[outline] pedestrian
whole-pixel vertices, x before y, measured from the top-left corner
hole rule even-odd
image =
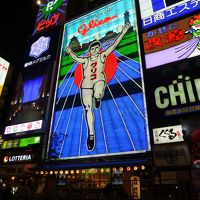
[[[11,200],[12,198],[12,194],[11,187],[9,183],[6,183],[6,186],[2,189],[2,193],[1,198],[3,200]]]
[[[16,193],[15,198],[17,200],[30,200],[31,198],[31,192],[29,188],[26,184],[25,181],[20,181],[20,184]]]

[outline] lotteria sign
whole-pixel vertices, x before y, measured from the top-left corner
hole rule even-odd
[[[36,25],[35,29],[33,34],[47,29],[54,26],[61,25],[65,20],[66,13],[68,2],[68,0],[51,0],[53,1],[46,0],[42,0],[42,3],[40,4],[40,8],[37,16]]]
[[[26,154],[28,155],[18,155],[10,156],[6,155],[3,160],[3,163],[8,163],[23,162],[28,162],[32,161],[32,155],[30,154]]]

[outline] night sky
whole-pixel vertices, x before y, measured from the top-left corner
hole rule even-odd
[[[16,68],[18,69],[21,67],[24,54],[24,52],[27,42],[28,37],[30,37],[33,32],[39,6],[36,4],[36,0],[29,0],[9,1],[7,0],[3,2],[1,0],[0,25],[1,23],[0,36],[0,57],[4,58],[6,60],[11,63],[14,69]]]

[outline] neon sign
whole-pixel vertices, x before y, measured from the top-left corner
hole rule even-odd
[[[199,32],[200,28],[199,23],[200,25],[200,16],[199,14],[184,19],[168,25],[153,30],[143,34],[143,42],[145,54],[146,68],[148,69],[163,65],[169,63],[177,61],[188,58],[196,57],[196,56],[200,55],[200,42],[199,40],[200,36]]]
[[[50,27],[57,26],[62,24],[65,22],[67,6],[68,4],[68,0],[55,0],[51,1],[43,0],[43,2],[41,3],[39,11],[37,17],[35,29],[33,34],[47,29]]]
[[[32,159],[32,155],[28,154],[29,155],[23,155],[9,156],[5,156],[3,160],[5,164],[6,163],[21,162],[27,161],[31,161]]]
[[[45,18],[47,18],[49,14],[50,14],[56,10],[62,5],[63,1],[64,0],[53,0],[55,1],[51,1],[48,3],[47,4],[42,10],[42,11],[45,16]]]
[[[178,80],[174,80],[171,82],[173,83],[167,86],[169,87],[161,86],[157,88],[156,88],[154,93],[156,105],[158,108],[162,109],[166,108],[171,105],[172,106],[177,106],[178,104],[177,102],[178,98],[181,104],[182,104],[198,102],[200,101],[200,78],[199,78],[192,80],[191,81],[189,76],[186,76],[185,79],[182,75],[178,75]],[[194,88],[193,86],[194,84]],[[176,86],[176,90],[175,88]]]
[[[90,30],[96,27],[106,23],[112,20],[113,19],[117,18],[117,16],[113,16],[111,17],[106,17],[105,19],[99,20],[91,20],[88,24],[88,26],[85,24],[80,25],[79,29],[78,27],[78,33],[82,34],[82,36],[85,36],[89,30]]]
[[[40,31],[41,31],[51,26],[55,26],[53,25],[57,24],[58,21],[60,16],[60,13],[55,14],[54,16],[50,16],[52,17],[48,20],[46,20],[46,19],[40,22],[39,23],[37,28],[39,32]]]

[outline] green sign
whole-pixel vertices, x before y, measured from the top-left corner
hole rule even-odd
[[[39,136],[35,137],[25,138],[20,139],[20,142],[19,147],[27,147],[28,145],[39,144],[41,139],[41,137]]]
[[[12,140],[4,141],[1,147],[1,149],[4,149],[15,148],[19,147],[19,139],[15,139],[17,140]]]
[[[63,0],[54,0],[49,2],[48,2],[46,6],[42,9],[42,11],[45,16],[46,19],[48,15],[53,12],[61,6],[63,2]]]

